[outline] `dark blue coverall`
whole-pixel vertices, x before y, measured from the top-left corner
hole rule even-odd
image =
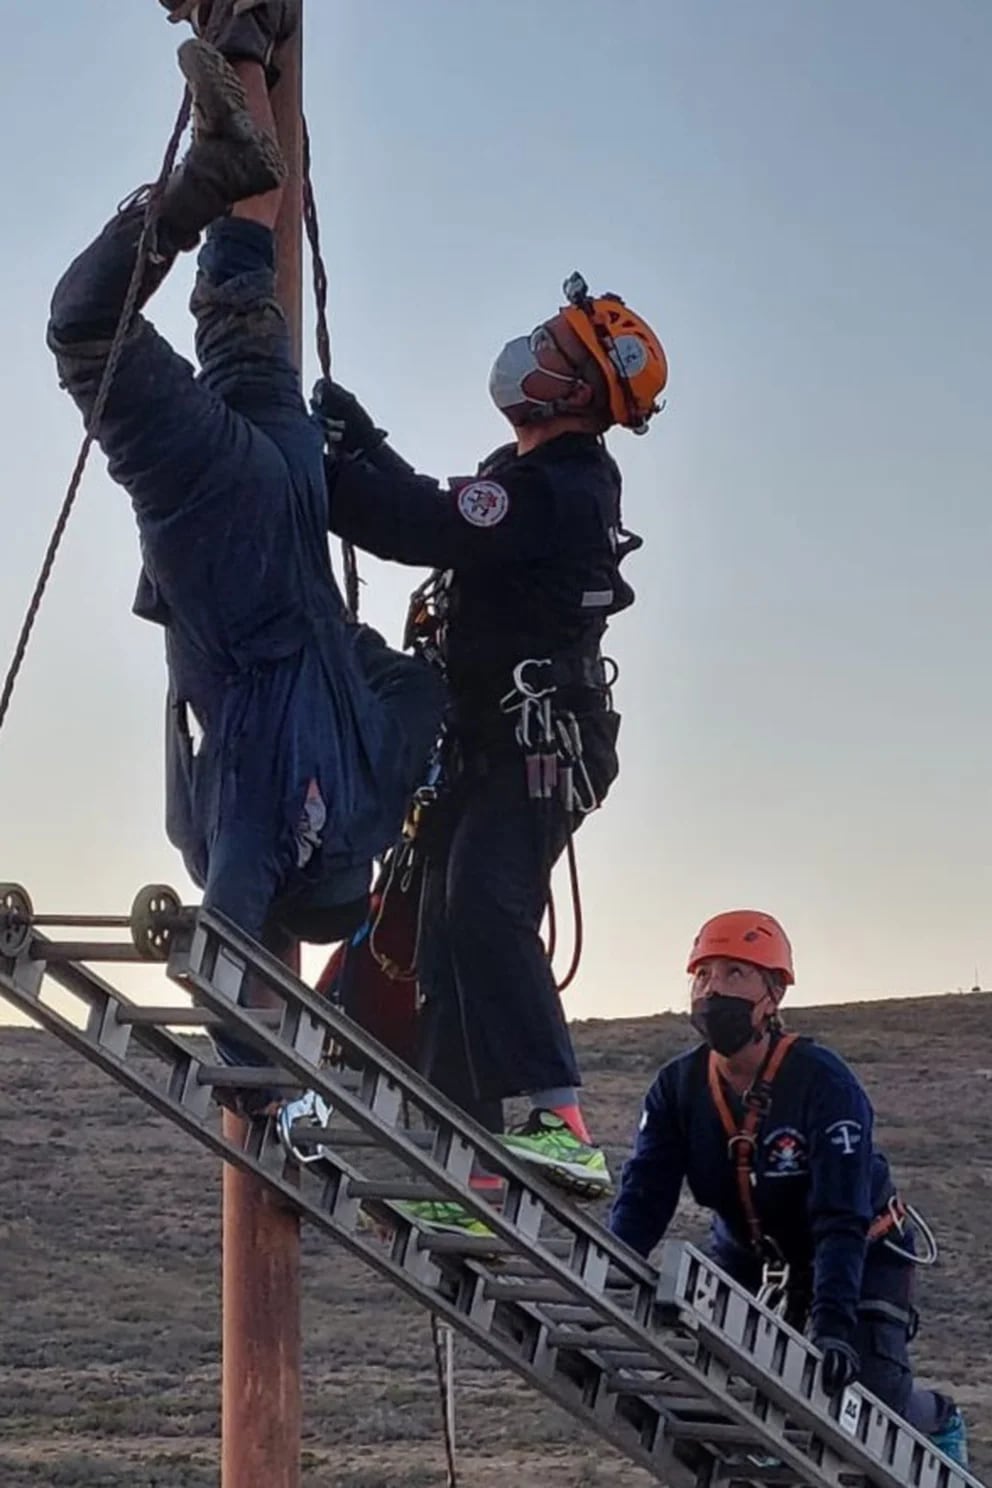
[[[942,1428],[955,1407],[949,1399],[914,1387],[907,1345],[917,1323],[911,1300],[913,1265],[879,1239],[867,1242],[869,1226],[896,1195],[887,1159],[873,1143],[873,1109],[856,1076],[835,1052],[802,1038],[788,1052],[772,1083],[770,1105],[758,1128],[753,1163],[753,1202],[764,1235],[790,1267],[790,1318],[801,1328],[808,1312],[810,1336],[836,1338],[854,1347],[861,1360],[860,1383],[928,1435]],[[663,1065],[645,1099],[632,1156],[627,1163],[608,1224],[612,1232],[646,1257],[663,1236],[673,1216],[684,1180],[697,1203],[713,1213],[710,1248],[714,1261],[753,1293],[761,1286],[762,1259],[753,1248],[726,1133],[707,1082],[709,1049],[703,1044]],[[913,1250],[911,1227],[889,1232],[887,1238],[904,1252]],[[726,1084],[725,1099],[740,1126],[746,1109]]]
[[[615,750],[619,722],[603,685],[599,646],[609,617],[632,602],[634,594],[620,576],[620,475],[599,437],[570,433],[547,442],[520,458],[512,445],[495,452],[474,477],[449,490],[416,473],[384,444],[369,455],[328,462],[332,530],[379,557],[436,569],[444,587],[440,640],[451,697],[449,792],[426,829],[428,859],[418,964],[426,1015],[422,1068],[435,1085],[492,1130],[502,1130],[502,1098],[580,1084],[579,1070],[540,932],[553,866],[576,824],[560,799],[537,802],[529,799],[522,752],[514,737],[515,718],[500,710],[518,663],[530,658],[555,660],[555,706],[573,711],[579,722],[589,775],[601,801],[619,770]],[[527,677],[539,685],[553,674],[535,668]]]
[[[112,477],[128,492],[137,519],[143,564],[135,612],[163,626],[168,667],[166,825],[206,903],[255,936],[276,944],[287,933],[314,940],[341,938],[364,914],[371,862],[395,837],[439,725],[443,692],[427,664],[390,651],[373,631],[350,623],[329,562],[322,434],[305,410],[284,317],[274,295],[274,241],[270,230],[251,222],[223,219],[209,230],[192,299],[200,375],[138,314],[132,323],[98,434]],[[55,291],[48,335],[63,384],[88,420],[133,268],[143,213],[135,206],[120,212],[68,270]],[[142,302],[162,279],[169,260],[146,273]],[[225,1042],[221,1052],[238,1062],[253,1062],[251,1051]]]

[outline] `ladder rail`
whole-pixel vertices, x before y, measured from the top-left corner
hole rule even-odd
[[[928,1441],[877,1401],[861,1407],[870,1398],[857,1387],[840,1401],[829,1402],[819,1385],[818,1354],[812,1345],[710,1265],[709,1276],[721,1276],[723,1283],[753,1315],[758,1313],[777,1350],[798,1351],[810,1389],[804,1397],[782,1389],[774,1375],[756,1367],[745,1349],[729,1350],[729,1362],[736,1364],[759,1392],[758,1409],[771,1415],[798,1407],[799,1424],[815,1433],[809,1452],[822,1457],[838,1453],[885,1488],[943,1488],[941,1481],[947,1461]],[[538,1191],[549,1209],[555,1205],[547,1187],[511,1163],[491,1136],[475,1126],[397,1060],[387,1055],[392,1077],[405,1087],[405,1093],[433,1114],[446,1106],[448,1119],[461,1129],[470,1128],[474,1145],[497,1171]],[[270,958],[273,988],[299,1002],[333,1037],[371,1061],[383,1064],[385,1051],[342,1014],[301,987],[274,958]],[[212,932],[237,956],[251,956],[251,941],[221,916],[208,912],[199,917],[204,936],[182,951],[189,975],[207,1003],[220,1013],[223,1009],[203,980],[202,967],[211,961],[207,943]],[[657,1288],[658,1274],[644,1262],[631,1276],[630,1250],[586,1221],[592,1243],[610,1254],[611,1261],[627,1272],[633,1285],[640,1286],[646,1269],[652,1289]],[[847,1429],[841,1416],[845,1407],[858,1409],[859,1420],[881,1420],[868,1449]],[[697,1384],[706,1383],[652,1336],[649,1343],[666,1367]],[[609,1309],[627,1337],[644,1344],[644,1332],[629,1326],[620,1310]],[[413,1154],[412,1164],[439,1181],[443,1178],[426,1154]],[[554,1257],[547,1257],[540,1269],[562,1281],[563,1265]],[[651,1319],[651,1307],[638,1298],[633,1313],[642,1326]],[[714,1352],[725,1344],[721,1332],[705,1334]],[[798,1452],[790,1465],[804,1460],[809,1471],[811,1454]],[[565,1217],[571,1229],[577,1217],[572,1210]],[[780,1455],[791,1456],[779,1440]],[[233,1017],[244,1017],[243,1010],[234,1009]],[[279,1056],[285,1061],[290,1051],[282,1049]],[[496,1230],[493,1217],[485,1220]]]
[[[134,1005],[89,969],[60,962],[51,971],[53,982],[88,1005],[91,1013],[82,1029],[40,998],[46,965],[38,956],[17,962],[11,975],[0,961],[0,993],[43,1027],[173,1121],[218,1156],[255,1175],[352,1253],[424,1306],[441,1315],[492,1356],[547,1395],[631,1459],[663,1480],[688,1487],[696,1482],[695,1466],[687,1467],[677,1456],[680,1444],[669,1432],[678,1425],[652,1399],[638,1400],[631,1391],[620,1397],[607,1393],[605,1364],[597,1390],[584,1378],[577,1394],[570,1350],[545,1349],[540,1334],[549,1326],[533,1305],[508,1298],[489,1303],[482,1295],[488,1275],[478,1262],[450,1254],[435,1263],[422,1234],[410,1220],[398,1224],[390,1206],[358,1201],[346,1193],[348,1179],[358,1173],[336,1158],[337,1184],[289,1161],[274,1134],[272,1121],[248,1123],[244,1148],[226,1138],[220,1128],[209,1121],[210,1089],[194,1084],[198,1057],[170,1034],[117,1020],[116,1007]],[[134,1043],[174,1064],[174,1074],[165,1093],[146,1074],[127,1064],[131,1028],[135,1028]],[[360,1207],[380,1214],[395,1231],[388,1249],[372,1236],[352,1227]],[[200,1116],[173,1093],[178,1084],[187,1095],[195,1088],[205,1093]],[[698,1453],[700,1445],[688,1439],[681,1452]],[[447,1285],[430,1284],[432,1273]],[[559,1352],[564,1366],[555,1368]],[[545,1370],[534,1372],[539,1359]]]
[[[494,1171],[538,1195],[547,1214],[609,1255],[611,1263],[630,1277],[633,1284],[654,1287],[658,1275],[648,1262],[564,1199],[560,1190],[512,1154],[497,1138],[479,1125],[333,1004],[313,993],[278,961],[217,912],[200,910],[192,935],[180,935],[175,938],[167,970],[170,979],[198,998],[243,1035],[253,1035],[306,1084],[318,1089],[313,1061],[272,1029],[258,1030],[249,1011],[234,1002],[241,982],[222,980],[219,987],[215,974],[219,947],[230,952],[271,990],[305,1013],[327,1037],[379,1071],[401,1090],[403,1098],[450,1132],[468,1136],[477,1155]],[[336,1083],[333,1092],[320,1092],[364,1129],[393,1144],[396,1129],[370,1118],[368,1107]],[[475,1216],[491,1223],[491,1211],[473,1190],[466,1205]],[[403,1155],[414,1165],[424,1157],[403,1145]],[[440,1171],[424,1163],[424,1177],[440,1178]],[[451,1196],[463,1202],[467,1195],[463,1185]],[[333,1071],[317,1071],[323,1078],[334,1081]],[[510,1237],[516,1239],[521,1232],[514,1228]]]
[[[35,929],[17,958],[0,959],[0,994],[223,1159],[252,1172],[313,1223],[662,1481],[701,1488],[795,1483],[811,1488],[981,1488],[979,1482],[857,1386],[833,1403],[820,1388],[817,1351],[691,1246],[669,1243],[660,1273],[587,1216],[337,1009],[316,995],[222,916],[202,909],[192,914],[173,939],[167,974],[195,999],[206,1026],[223,1025],[252,1044],[284,1087],[290,1080],[323,1094],[335,1110],[331,1125],[318,1136],[323,1156],[300,1165],[285,1153],[272,1120],[247,1123],[243,1147],[225,1137],[212,1118],[212,1088],[222,1074],[179,1038],[134,1011],[138,1007],[88,968],[61,956]],[[395,1201],[419,1187],[466,1207],[487,1225],[507,1266],[480,1245],[424,1233]],[[360,1134],[362,1148],[402,1163],[407,1179],[369,1177],[333,1149],[349,1133]],[[505,1179],[504,1208],[494,1208],[467,1183],[475,1160]],[[238,1003],[248,973],[279,995],[281,1011],[253,1012]],[[82,1029],[44,1002],[46,977],[88,1009]],[[155,1056],[169,1071],[165,1089],[128,1060],[136,1052]],[[318,1065],[328,1040],[346,1053],[353,1068],[340,1072]],[[429,1131],[407,1133],[401,1124],[407,1104],[418,1112]],[[541,1235],[548,1220],[566,1237]]]
[[[847,1457],[868,1475],[885,1469],[891,1482],[906,1488],[944,1488],[948,1481],[979,1488],[978,1480],[940,1453],[926,1437],[860,1385],[854,1383],[825,1414],[816,1374],[816,1354],[810,1341],[740,1288],[721,1269],[690,1245],[679,1251],[667,1250],[663,1260],[660,1290],[695,1319],[695,1328],[708,1349],[737,1375],[750,1381],[772,1405],[785,1409],[799,1427],[816,1430],[828,1422],[845,1432]],[[953,1469],[953,1480],[946,1476],[946,1467]]]

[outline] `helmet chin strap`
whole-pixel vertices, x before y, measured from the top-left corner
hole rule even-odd
[[[527,415],[524,421],[529,423],[546,422],[558,417],[571,415],[581,411],[574,409],[561,398],[550,400],[539,400],[528,397],[526,403]],[[574,390],[580,379],[572,379],[570,391]]]

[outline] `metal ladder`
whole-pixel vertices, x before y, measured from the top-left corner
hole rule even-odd
[[[688,1244],[666,1244],[660,1271],[635,1255],[352,1022],[219,914],[189,909],[127,943],[58,942],[39,932],[40,917],[18,916],[0,896],[0,995],[224,1159],[256,1174],[306,1218],[667,1485],[709,1488],[806,1484],[810,1488],[981,1488],[979,1481],[856,1385],[832,1403],[819,1386],[818,1354],[809,1343]],[[287,1154],[272,1119],[248,1122],[243,1147],[225,1138],[216,1119],[214,1091],[247,1082],[293,1091],[313,1089],[331,1105],[329,1124],[294,1123],[291,1137],[302,1161]],[[149,959],[167,956],[166,974],[194,1003],[193,1007],[136,1005],[95,973],[89,963]],[[208,1030],[220,1025],[254,1046],[265,1065],[249,1072],[211,1063],[172,1029]],[[489,1237],[422,1229],[403,1207],[407,1200],[457,1201],[488,1227]],[[506,1181],[497,1205],[467,1184],[476,1161]],[[248,974],[279,1006],[254,1011],[239,1002]],[[69,994],[82,1005],[82,1028],[52,1004],[53,993]]]

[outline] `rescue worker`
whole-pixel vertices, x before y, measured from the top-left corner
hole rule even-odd
[[[786,1319],[809,1334],[823,1355],[822,1384],[830,1396],[840,1394],[856,1379],[961,1464],[967,1463],[965,1422],[952,1399],[914,1384],[907,1346],[919,1321],[911,1301],[915,1254],[913,1230],[884,1155],[873,1141],[873,1109],[857,1077],[836,1053],[810,1039],[784,1033],[778,1009],[794,977],[791,943],[776,919],[759,911],[741,910],[716,915],[699,929],[689,957],[692,1024],[704,1042],[663,1065],[645,1099],[632,1156],[626,1165],[608,1225],[615,1235],[646,1257],[668,1230],[684,1180],[697,1203],[712,1212],[711,1251],[716,1263],[756,1295],[767,1285],[784,1301]]]
[[[137,306],[141,309],[180,253],[194,248],[207,228],[193,295],[199,377],[138,312],[131,321],[97,435],[113,477],[129,494],[137,521],[143,562],[135,613],[163,627],[168,671],[166,826],[205,902],[279,952],[293,939],[332,940],[350,932],[366,913],[371,860],[394,839],[440,722],[443,691],[425,663],[389,651],[374,632],[351,623],[333,575],[328,550],[322,440],[302,397],[284,316],[274,296],[274,230],[285,174],[267,93],[274,49],[297,25],[298,0],[248,0],[211,45],[197,35],[180,46],[179,59],[194,105],[194,139],[187,157],[165,188]],[[145,190],[124,205],[66,272],[54,293],[48,336],[62,382],[89,422],[136,260],[148,196]],[[219,1052],[232,1063],[269,1062],[238,1041],[222,1039]],[[165,1],[174,19],[189,18],[200,32],[209,7]],[[273,1091],[244,1092],[239,1105],[247,1114],[271,1108]]]
[[[579,1101],[580,1074],[541,931],[554,864],[584,815],[602,803],[618,770],[611,667],[599,650],[609,620],[634,601],[619,565],[640,542],[621,525],[621,475],[602,438],[612,425],[645,432],[667,380],[666,354],[652,329],[615,294],[594,298],[577,274],[565,286],[567,304],[531,332],[508,341],[493,364],[488,389],[516,436],[482,463],[475,476],[450,481],[448,489],[414,471],[393,450],[354,396],[334,383],[318,383],[313,404],[332,431],[328,459],[331,530],[381,558],[435,570],[412,604],[414,638],[441,657],[451,693],[445,796],[429,815],[418,968],[425,1009],[422,1068],[436,1086],[492,1131],[503,1132],[503,1099],[525,1095],[532,1106],[528,1121],[504,1137],[508,1147],[578,1194],[594,1196],[611,1187],[605,1155],[590,1139]],[[465,1211],[443,1205],[454,1228]]]

